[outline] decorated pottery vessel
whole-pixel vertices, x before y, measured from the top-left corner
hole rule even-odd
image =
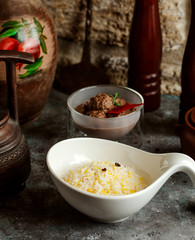
[[[17,79],[18,102],[19,110],[19,120],[21,124],[25,124],[34,120],[39,116],[48,98],[53,82],[55,74],[56,66],[57,41],[53,22],[42,2],[38,0],[29,1],[21,0],[0,0],[0,7],[1,11],[0,18],[0,50],[12,50],[31,53],[34,57],[35,62],[31,64],[27,64],[17,63],[17,73],[16,71]],[[0,92],[2,99],[6,99],[6,88],[5,64],[1,62],[0,65]]]
[[[189,109],[185,115],[185,123],[182,128],[180,136],[180,140],[182,149],[183,152],[191,157],[195,160],[195,107]]]

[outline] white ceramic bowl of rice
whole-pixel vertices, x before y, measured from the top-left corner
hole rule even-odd
[[[142,208],[143,203],[147,202],[147,198],[143,199],[140,194],[140,199],[136,199],[138,195],[145,190],[140,190],[146,187],[145,181],[150,181],[148,176],[141,168],[136,169],[136,175],[131,160],[128,151],[121,152],[121,146],[127,147],[126,146],[109,140],[98,139],[94,138],[75,138],[62,141],[54,145],[49,151],[47,155],[47,165],[53,181],[62,197],[71,205],[78,210],[95,220],[102,222],[117,222],[125,219]],[[83,177],[91,179],[94,184],[89,186],[88,183],[80,184],[83,188],[79,188],[79,183]],[[128,184],[125,184],[125,176],[130,176],[130,180],[126,179]],[[75,185],[73,187],[70,183],[75,181]],[[98,176],[99,172],[103,176]],[[130,182],[132,182],[132,186],[130,186]],[[63,179],[68,179],[68,182]],[[96,176],[94,182],[94,175]],[[121,189],[121,182],[123,187]],[[108,177],[105,177],[106,173]]]
[[[72,138],[57,143],[51,147],[47,154],[47,165],[52,179],[62,197],[73,207],[84,214],[97,221],[110,223],[122,221],[138,211],[146,205],[158,191],[171,175],[178,171],[184,171],[191,177],[195,186],[195,164],[193,160],[183,154],[176,153],[160,154],[154,154],[139,150],[130,146],[109,140],[93,138]]]

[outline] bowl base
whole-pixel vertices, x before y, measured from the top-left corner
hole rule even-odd
[[[116,141],[125,144],[127,144],[133,147],[140,148],[141,148],[143,141],[143,134],[141,128],[141,124],[139,121],[135,126],[129,133],[124,136],[117,139],[113,139],[111,133],[110,138],[106,138],[106,136],[93,136],[89,134],[84,133],[73,121],[69,116],[67,123],[67,134],[66,138],[68,139],[68,138],[87,137],[92,137],[99,138]]]

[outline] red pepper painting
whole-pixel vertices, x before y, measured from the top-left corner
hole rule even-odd
[[[0,50],[12,50],[30,53],[34,56],[35,63],[26,65],[24,67],[22,63],[17,63],[17,68],[20,72],[22,68],[25,70],[25,73],[19,75],[20,78],[24,78],[34,74],[41,70],[40,68],[43,62],[43,56],[40,54],[47,54],[47,49],[45,40],[48,38],[43,34],[44,28],[39,21],[35,18],[31,21],[26,21],[25,19],[21,19],[21,21],[8,21],[3,24],[0,33]]]

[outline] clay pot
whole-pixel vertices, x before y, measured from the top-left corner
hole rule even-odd
[[[57,41],[53,22],[42,2],[38,0],[29,1],[23,0],[0,0],[0,7],[1,11],[0,18],[0,50],[13,50],[31,53],[34,57],[35,63],[31,64],[23,64],[19,63],[16,65],[17,69],[17,79],[18,105],[19,109],[19,122],[22,124],[28,123],[38,118],[48,98],[53,82],[55,74],[56,66]],[[2,99],[6,99],[5,63],[0,63],[0,92]]]
[[[185,123],[181,131],[180,138],[181,145],[183,153],[187,154],[195,160],[195,107],[194,107],[190,109],[189,109],[186,114],[185,117]]]

